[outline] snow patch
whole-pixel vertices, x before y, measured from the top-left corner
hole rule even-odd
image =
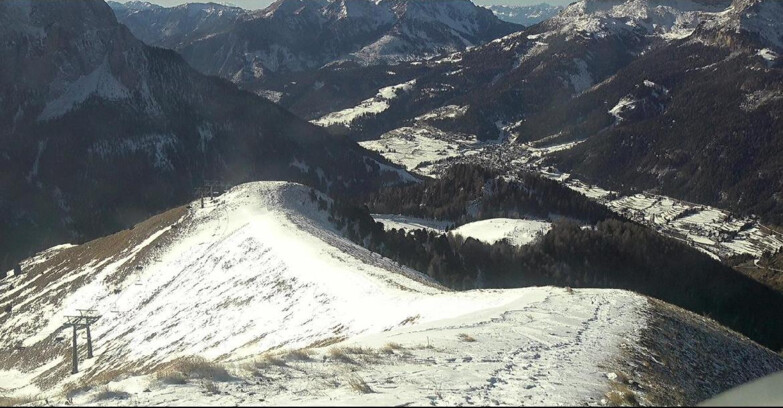
[[[496,218],[473,222],[461,226],[453,230],[451,233],[465,237],[471,237],[489,244],[493,244],[501,240],[506,239],[512,245],[520,246],[530,244],[538,237],[543,235],[551,229],[551,223],[545,221],[533,220],[500,218]]]
[[[372,217],[378,222],[383,223],[385,230],[400,229],[407,231],[422,229],[440,233],[445,232],[447,227],[453,223],[450,221],[446,221],[427,219],[403,215],[391,214],[372,214]]]
[[[104,59],[103,63],[97,67],[94,71],[87,75],[81,77],[69,85],[67,89],[58,97],[46,105],[37,119],[40,121],[50,120],[64,115],[80,104],[86,101],[89,97],[94,96],[111,101],[116,101],[130,98],[130,92],[120,81],[116,79],[112,73],[107,59]]]
[[[577,73],[569,75],[569,81],[574,90],[575,93],[578,94],[592,87],[593,83],[593,79],[588,69],[587,63],[581,59],[573,59],[574,64],[577,69]]]
[[[764,59],[769,62],[773,62],[777,60],[779,56],[777,53],[772,50],[768,48],[766,48],[758,51],[756,55],[760,56]]]
[[[622,97],[618,102],[608,113],[615,117],[617,123],[621,122],[624,119],[620,116],[625,111],[634,109],[637,101],[629,96]]]
[[[362,101],[358,106],[331,113],[311,122],[318,125],[326,127],[335,124],[349,125],[357,118],[364,115],[375,115],[384,111],[390,107],[389,102],[397,97],[400,92],[407,92],[411,90],[417,81],[413,80],[402,84],[387,87],[380,89],[375,97]]]

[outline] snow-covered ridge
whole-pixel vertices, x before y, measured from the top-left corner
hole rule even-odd
[[[311,196],[330,202],[329,198],[300,185],[282,182],[257,182],[237,186],[218,197],[171,210],[123,232],[82,245],[56,247],[22,263],[23,273],[0,281],[0,308],[13,308],[0,321],[0,341],[17,349],[0,349],[0,377],[4,394],[15,396],[33,394],[58,404],[67,402],[59,387],[83,381],[109,381],[109,389],[125,393],[111,404],[209,403],[213,404],[258,403],[333,403],[422,404],[432,400],[437,384],[452,384],[433,398],[446,404],[598,404],[611,393],[621,349],[638,348],[651,311],[647,298],[621,290],[569,290],[552,287],[449,292],[416,271],[403,268],[344,239]],[[220,394],[199,392],[204,383],[189,380],[183,385],[168,385],[155,379],[154,371],[168,360],[195,355],[224,364],[238,380],[218,386],[226,391]],[[70,375],[69,333],[61,328],[65,316],[92,307],[104,316],[91,328],[96,357],[82,361],[80,374]],[[310,359],[262,367],[245,364],[272,349],[295,350],[309,347]],[[100,383],[69,395],[75,404],[99,402]],[[339,356],[339,352],[379,355],[366,365]],[[364,377],[374,393],[357,394],[350,382]],[[751,355],[773,361],[763,351],[752,349]],[[318,346],[346,340],[330,349]]]
[[[413,322],[444,327],[439,321],[465,316],[468,320],[500,315],[509,308],[521,311],[552,298],[553,289],[524,289],[504,291],[448,292],[417,272],[401,268],[343,239],[313,202],[308,188],[290,183],[268,182],[239,185],[214,201],[207,199],[203,210],[197,202],[188,209],[178,209],[156,221],[103,240],[130,241],[131,246],[114,246],[108,252],[100,240],[77,247],[63,246],[21,264],[25,273],[0,282],[3,288],[0,306],[12,305],[14,312],[0,323],[0,337],[4,344],[22,344],[25,353],[52,346],[65,352],[67,342],[57,343],[56,338],[69,334],[60,328],[65,316],[90,307],[104,315],[92,330],[96,358],[83,364],[80,375],[66,377],[71,359],[60,353],[20,366],[1,366],[0,376],[33,372],[38,380],[55,381],[85,379],[104,371],[132,365],[149,369],[178,357],[196,355],[229,362],[246,359],[278,347],[294,349],[333,339],[350,338],[363,333],[380,333]],[[596,292],[596,296],[628,304],[628,324],[612,324],[617,336],[630,336],[638,322],[630,316],[645,305],[641,297]],[[590,354],[590,366],[612,355],[612,347],[603,355]],[[38,392],[36,384],[18,384],[17,392]],[[608,334],[596,325],[595,336]],[[132,239],[122,237],[135,231],[140,235]],[[552,349],[551,359],[556,362],[558,350]],[[540,398],[555,398],[547,390]],[[567,329],[557,336],[572,336]],[[34,371],[46,365],[46,372]]]

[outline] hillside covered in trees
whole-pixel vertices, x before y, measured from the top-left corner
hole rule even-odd
[[[391,187],[374,192],[358,199],[373,213],[390,213],[453,221],[457,225],[476,220],[501,217],[512,218],[532,217],[549,218],[562,216],[590,223],[619,217],[603,206],[557,182],[523,170],[512,177],[504,176],[497,172],[475,164],[456,164],[448,169],[441,178],[426,181],[422,183]]]
[[[421,271],[447,286],[459,290],[478,288],[510,288],[545,285],[567,286],[577,288],[616,288],[632,290],[710,317],[774,350],[783,349],[783,326],[768,323],[783,320],[783,294],[745,276],[693,248],[636,223],[614,217],[606,210],[577,193],[573,196],[555,187],[556,183],[532,175],[515,182],[493,178],[491,173],[479,167],[455,166],[444,178],[412,186],[391,188],[370,196],[366,207],[339,200],[330,205],[313,193],[310,198],[329,211],[331,221],[353,241],[399,263]],[[505,241],[489,244],[470,238],[424,230],[384,230],[383,224],[374,220],[369,211],[382,210],[420,216],[465,220],[489,217],[489,212],[469,215],[467,209],[472,206],[480,209],[495,208],[497,216],[520,214],[542,215],[546,211],[560,213],[551,230],[537,241],[525,246],[514,246]]]

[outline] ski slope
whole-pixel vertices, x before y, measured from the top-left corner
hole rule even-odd
[[[237,186],[214,200],[170,210],[128,230],[78,246],[59,246],[22,262],[23,274],[0,280],[0,310],[12,304],[12,312],[0,316],[0,344],[15,346],[0,349],[0,398],[29,398],[56,404],[138,405],[179,404],[211,405],[304,404],[455,404],[478,405],[535,404],[597,404],[611,392],[614,366],[627,346],[641,346],[640,333],[646,329],[649,303],[645,297],[624,291],[538,287],[508,290],[449,291],[418,272],[395,264],[346,240],[311,199],[309,188],[289,182],[258,182]],[[168,385],[155,377],[168,362],[196,355],[228,368],[233,380],[211,386],[197,379]],[[91,328],[96,357],[86,360],[83,349],[79,374],[70,375],[70,332],[60,329],[65,317],[85,308],[95,308],[103,317]],[[258,365],[270,353],[284,353],[305,349],[308,358]]]

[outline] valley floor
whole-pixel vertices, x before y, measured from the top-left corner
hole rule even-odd
[[[418,123],[412,127],[399,128],[382,135],[380,139],[360,143],[366,148],[376,151],[390,161],[405,167],[413,173],[437,178],[450,166],[456,163],[476,163],[506,172],[512,177],[516,170],[524,169],[538,173],[545,177],[556,180],[598,202],[615,212],[645,225],[702,251],[717,259],[746,255],[757,259],[766,251],[774,252],[783,246],[783,234],[766,227],[753,218],[738,216],[728,211],[646,192],[628,196],[621,196],[617,193],[584,182],[544,164],[547,157],[555,152],[569,149],[580,143],[574,142],[544,147],[506,141],[478,142],[474,136],[440,131],[424,123]]]

